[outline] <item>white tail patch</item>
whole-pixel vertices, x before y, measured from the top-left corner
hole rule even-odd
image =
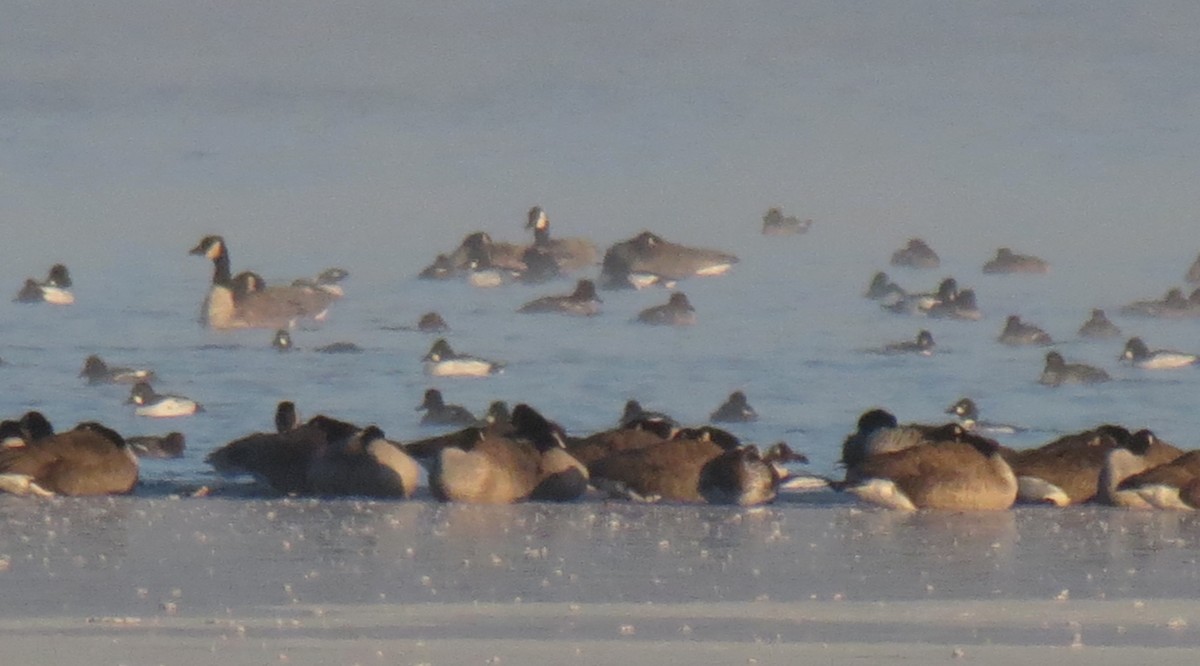
[[[74,303],[75,299],[72,293],[62,288],[49,286],[42,286],[41,288],[45,302],[56,305],[69,305]]]
[[[1071,498],[1058,486],[1038,477],[1022,476],[1017,478],[1017,501],[1024,503],[1049,503],[1059,507],[1071,504]]]
[[[54,493],[46,490],[34,482],[33,477],[23,474],[5,473],[7,474],[0,474],[0,492],[4,492],[16,495],[33,495],[45,497],[54,496]]]
[[[1136,489],[1136,494],[1154,508],[1169,510],[1194,511],[1194,508],[1182,501],[1179,488],[1161,484],[1143,486]]]
[[[723,275],[729,271],[732,267],[732,264],[725,263],[706,267],[698,270],[694,273],[698,276],[718,276]]]

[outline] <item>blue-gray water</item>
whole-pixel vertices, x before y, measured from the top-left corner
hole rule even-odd
[[[984,7],[938,3],[790,3],[567,6],[541,2],[417,8],[379,2],[347,9],[321,3],[164,5],[118,1],[97,11],[5,2],[0,31],[0,228],[5,235],[0,287],[12,291],[59,260],[72,267],[78,304],[65,308],[0,303],[0,416],[40,408],[60,427],[97,419],[128,435],[182,430],[189,440],[184,460],[144,463],[142,476],[159,488],[212,482],[202,456],[233,437],[269,428],[276,401],[381,427],[400,441],[425,435],[414,408],[429,385],[477,412],[494,399],[529,402],[575,433],[608,427],[629,397],[688,422],[699,422],[734,389],[744,389],[763,420],[734,431],[757,442],[785,439],[811,457],[813,472],[832,473],[839,441],[866,407],[886,406],[905,420],[934,421],[959,396],[975,397],[986,417],[1038,429],[1006,444],[1033,444],[1104,421],[1149,428],[1183,448],[1193,448],[1198,371],[1142,372],[1117,365],[1121,342],[1079,342],[1073,335],[1092,307],[1103,306],[1125,331],[1156,346],[1199,351],[1196,322],[1121,319],[1115,307],[1177,286],[1197,250],[1198,9],[1190,2],[1134,9],[1090,3],[1013,3]],[[565,531],[585,545],[608,543],[589,520],[613,520],[622,545],[670,543],[626,580],[614,600],[675,598],[649,583],[689,569],[705,574],[686,591],[699,600],[750,599],[773,590],[791,566],[809,572],[778,596],[855,594],[908,598],[928,594],[920,572],[934,571],[933,590],[953,596],[1086,594],[1171,595],[1195,563],[1152,553],[1196,541],[1191,520],[1088,510],[1003,517],[994,537],[971,519],[907,518],[783,504],[768,510],[791,540],[783,551],[770,546],[771,519],[737,525],[743,537],[709,546],[710,525],[739,517],[737,510],[667,507],[462,509],[425,503],[372,505],[364,520],[417,527],[398,535],[428,567],[381,568],[385,591],[419,601],[410,573],[454,598],[525,598],[568,599],[580,588],[529,594],[542,577],[515,575],[495,590],[457,574],[429,551],[448,528],[479,538],[487,523],[513,521],[492,549],[505,563],[543,542],[542,521],[567,520]],[[361,576],[306,597],[374,601],[370,568],[397,557],[391,546],[340,555],[359,522],[355,504],[301,505],[195,500],[163,510],[164,499],[32,504],[9,498],[6,519],[31,527],[0,543],[14,573],[3,584],[47,592],[39,611],[69,609],[73,585],[122,585],[120,610],[169,597],[172,573],[208,538],[213,570],[254,564],[243,584],[197,603],[286,603],[281,584],[346,564]],[[589,237],[602,248],[646,228],[679,242],[729,249],[743,259],[729,276],[681,283],[698,310],[698,325],[677,331],[630,324],[637,310],[666,300],[665,291],[604,293],[604,314],[588,319],[515,315],[515,308],[538,295],[570,291],[571,281],[487,290],[415,280],[418,269],[477,228],[501,240],[524,239],[524,211],[544,204],[557,235]],[[235,266],[278,280],[310,275],[333,264],[350,270],[347,294],[320,329],[294,335],[300,350],[283,356],[269,347],[270,331],[209,332],[194,322],[212,267],[185,252],[208,232],[226,236]],[[929,291],[947,274],[977,291],[985,320],[967,323],[895,317],[860,296],[868,279],[912,235],[925,237],[944,259],[939,271],[889,270],[902,287]],[[189,395],[207,407],[201,415],[163,422],[134,417],[121,386],[88,386],[75,375],[92,352],[115,364],[152,366],[161,391]],[[1045,327],[1066,357],[1108,368],[1116,381],[1097,387],[1038,387],[1044,349],[1010,349],[994,342],[1008,313]],[[419,363],[432,338],[383,328],[410,324],[431,308],[447,317],[455,349],[508,362],[505,374],[486,379],[429,381]],[[1046,276],[984,276],[979,267],[1002,245],[1043,256],[1053,267]],[[759,217],[772,204],[816,222],[808,234],[788,239],[759,236]],[[702,549],[775,574],[770,582],[728,589]],[[914,336],[924,326],[939,343],[934,357],[887,357],[863,351]],[[824,580],[818,573],[855,556],[901,574],[894,589],[853,567]],[[994,544],[1026,544],[982,583],[971,564]],[[270,526],[282,514],[281,530],[326,544],[288,561]],[[623,565],[588,547],[585,576],[608,578]],[[317,355],[311,348],[343,339],[363,346],[361,355]],[[129,573],[94,564],[98,548],[114,562],[131,542]],[[198,526],[141,531],[182,516]],[[796,559],[815,542],[817,559]],[[461,545],[446,557],[472,560]]]

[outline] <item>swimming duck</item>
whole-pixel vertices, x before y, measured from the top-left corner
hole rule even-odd
[[[1153,300],[1137,301],[1121,307],[1119,313],[1128,316],[1154,317],[1159,318],[1182,318],[1200,315],[1200,310],[1183,293],[1180,288],[1170,288],[1161,300]]]
[[[921,329],[914,340],[889,343],[882,348],[882,353],[887,354],[895,354],[914,353],[927,356],[931,356],[934,350],[935,344],[932,334],[927,330]]]
[[[94,495],[125,494],[132,490],[138,479],[138,462],[120,435],[107,427],[93,422],[85,422],[68,431],[28,442],[24,445],[0,448],[0,490],[16,494],[85,496]]]
[[[1120,329],[1108,319],[1103,309],[1092,309],[1090,318],[1080,328],[1078,332],[1080,337],[1095,339],[1102,339],[1115,337],[1119,337],[1121,333]]]
[[[339,341],[317,347],[313,350],[318,353],[334,354],[353,353],[360,353],[363,351],[361,347],[355,343],[343,341]]]
[[[955,415],[959,420],[959,424],[966,430],[985,435],[1002,435],[1013,434],[1025,431],[1025,429],[1017,426],[980,420],[978,408],[976,404],[972,399],[964,397],[947,408],[944,413]]]
[[[955,319],[971,321],[979,321],[983,316],[977,305],[974,289],[963,289],[948,301],[942,301],[930,307],[926,313],[929,317]]]
[[[439,333],[448,331],[449,327],[447,323],[438,312],[429,312],[422,315],[418,321],[417,328],[419,331],[429,333]]]
[[[440,390],[433,388],[425,390],[423,402],[416,407],[417,411],[426,411],[419,424],[424,425],[451,425],[466,426],[475,425],[478,421],[469,411],[460,405],[446,404]]]
[[[1010,315],[1006,320],[1005,326],[998,338],[999,343],[1011,346],[1040,345],[1045,346],[1053,343],[1051,336],[1037,326],[1022,322],[1018,315]]]
[[[1183,453],[1171,460],[1154,464],[1148,459],[1150,448],[1157,441],[1155,436],[1150,430],[1141,430],[1124,446],[1116,448],[1109,452],[1106,469],[1116,482],[1106,499],[1110,504],[1135,509],[1159,509],[1193,511],[1200,506],[1200,450]]]
[[[157,394],[148,382],[142,381],[133,386],[127,404],[136,404],[135,414],[139,416],[165,418],[191,415],[204,410],[202,406],[193,400],[181,396]]]
[[[746,395],[743,391],[738,390],[731,393],[725,402],[710,414],[710,420],[714,422],[751,422],[758,420],[758,414],[748,403]]]
[[[231,276],[230,261],[225,242],[221,236],[206,236],[189,254],[204,256],[213,262],[214,270],[211,286],[202,306],[201,323],[207,327],[219,330],[242,328],[290,328],[295,321],[307,318],[318,320],[323,319],[329,305],[336,297],[322,290],[308,287],[264,287],[257,276],[238,287]]]
[[[872,455],[855,467],[852,481],[848,470],[847,484],[843,489],[865,501],[888,508],[902,510],[932,509],[951,510],[1000,510],[1010,508],[1016,499],[1018,484],[1012,469],[1001,454],[1001,448],[995,441],[968,432],[957,424],[949,424],[926,434],[928,441],[924,444],[886,453]]]
[[[881,307],[889,311],[899,314],[922,315],[928,314],[931,309],[940,304],[952,302],[959,294],[958,284],[955,278],[948,277],[940,281],[935,292],[909,294],[901,292],[890,297],[881,299]]]
[[[174,431],[163,435],[147,435],[126,437],[126,443],[130,450],[139,458],[171,459],[183,457],[185,448],[185,438],[182,433]]]
[[[154,371],[147,369],[139,369],[124,367],[110,367],[97,355],[90,355],[85,359],[85,363],[79,375],[87,378],[89,384],[114,383],[136,383],[140,381],[149,381],[155,378]]]
[[[1140,337],[1132,337],[1127,341],[1120,359],[1142,369],[1174,369],[1196,365],[1200,360],[1200,356],[1175,351],[1163,350],[1150,350]]]
[[[343,297],[345,293],[341,283],[349,276],[349,272],[344,269],[333,267],[324,270],[314,278],[302,278],[293,280],[292,286],[321,290],[337,298]]]
[[[1107,381],[1111,378],[1105,370],[1085,364],[1066,363],[1061,354],[1056,351],[1051,351],[1046,354],[1044,369],[1037,383],[1054,387],[1064,384],[1093,384]]]
[[[57,305],[68,305],[74,303],[74,297],[68,289],[72,284],[68,269],[62,264],[55,264],[49,271],[46,280],[39,282],[31,278],[27,279],[14,301],[22,303],[35,303],[44,302]]]
[[[890,260],[891,265],[923,269],[932,269],[940,266],[940,258],[921,238],[911,238],[906,246],[894,252]]]
[[[289,331],[286,329],[278,329],[275,333],[272,339],[272,347],[281,352],[293,351],[294,347],[293,341]]]
[[[996,274],[1013,273],[1033,273],[1040,274],[1049,272],[1049,266],[1047,262],[1035,256],[1016,254],[1006,247],[1002,247],[997,250],[996,256],[984,264],[982,271],[986,273]]]
[[[565,500],[575,499],[587,489],[587,470],[566,452],[561,431],[526,404],[518,404],[512,411],[512,431],[506,435],[483,429],[467,429],[476,438],[461,445],[441,448],[433,458],[429,471],[429,484],[433,495],[440,500],[473,503],[509,503],[530,499]]]
[[[274,491],[285,494],[303,494],[311,492],[309,473],[310,462],[331,442],[343,441],[361,431],[354,424],[319,415],[296,427],[276,432],[258,432],[234,440],[212,451],[205,459],[219,474],[229,476],[249,474],[269,485]],[[277,431],[280,413],[286,410],[281,402],[276,411]]]
[[[864,295],[867,299],[878,300],[890,299],[895,300],[902,299],[906,294],[905,290],[895,283],[891,281],[885,272],[880,271],[875,273]]]
[[[577,283],[574,291],[570,294],[542,297],[529,302],[520,307],[516,312],[523,313],[559,313],[580,316],[591,316],[599,313],[599,304],[603,302],[598,297],[594,283],[587,279],[581,279]]]
[[[478,357],[456,353],[444,338],[440,338],[435,341],[430,350],[423,359],[426,373],[432,376],[446,377],[459,376],[483,377],[501,372],[505,366],[502,362],[489,361]]]
[[[526,229],[533,229],[534,237],[533,247],[546,250],[559,268],[565,271],[576,271],[596,265],[598,254],[596,248],[591,242],[580,238],[550,238],[550,220],[541,206],[534,206],[528,210]]]
[[[810,219],[801,220],[793,216],[784,217],[782,210],[776,207],[772,207],[762,216],[762,234],[776,236],[806,233],[814,222]]]
[[[653,325],[685,326],[696,324],[695,310],[685,294],[681,292],[672,292],[666,304],[652,307],[642,310],[637,316],[637,322]]]
[[[614,244],[605,252],[600,279],[602,288],[613,289],[647,286],[651,284],[672,284],[676,281],[694,276],[712,276],[726,274],[739,259],[731,254],[714,250],[690,247],[670,242],[655,234],[645,231],[631,239]]]
[[[317,450],[310,460],[307,472],[309,490],[314,494],[326,496],[357,496],[383,498],[409,498],[416,489],[420,478],[420,466],[397,444],[386,439],[381,429],[373,425],[361,430],[327,437],[325,445]]]

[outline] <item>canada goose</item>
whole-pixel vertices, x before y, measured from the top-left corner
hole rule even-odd
[[[503,371],[504,363],[494,361],[490,361],[474,356],[456,353],[444,338],[440,338],[435,341],[430,350],[423,359],[426,373],[432,376],[448,377],[453,376],[470,376],[479,377],[491,375]]]
[[[185,448],[185,438],[182,433],[174,431],[163,435],[130,436],[126,438],[127,447],[138,457],[143,458],[169,459],[183,457]]]
[[[534,206],[528,210],[526,228],[533,230],[534,236],[533,247],[545,249],[561,269],[569,272],[587,268],[597,263],[598,253],[595,247],[591,242],[581,238],[552,238],[550,234],[550,220],[541,206]]]
[[[231,276],[229,253],[221,236],[206,236],[189,254],[205,256],[213,262],[214,270],[211,287],[202,307],[201,323],[207,327],[220,330],[242,328],[289,328],[298,320],[306,318],[322,320],[329,305],[335,297],[330,293],[310,287],[262,287],[260,278],[251,274],[239,288]]]
[[[935,347],[935,343],[932,334],[927,330],[921,329],[914,340],[889,343],[882,348],[881,352],[888,355],[913,353],[926,356],[932,356]]]
[[[114,383],[136,383],[142,381],[150,381],[155,378],[154,371],[147,369],[139,369],[124,367],[110,367],[97,355],[90,355],[85,359],[85,363],[79,375],[87,378],[89,384]]]
[[[606,252],[602,261],[601,286],[608,289],[628,288],[657,283],[668,283],[694,276],[712,276],[726,274],[739,259],[731,254],[715,250],[689,247],[670,242],[646,230],[632,239],[612,245]]]
[[[698,481],[700,495],[710,504],[729,504],[741,506],[753,506],[768,503],[775,499],[780,485],[789,475],[781,463],[792,462],[808,462],[807,457],[794,452],[782,442],[773,446],[763,455],[755,445],[743,445],[723,452],[707,462],[701,469]]]
[[[143,381],[133,385],[127,404],[136,404],[135,414],[141,416],[163,418],[176,417],[189,415],[204,411],[200,404],[191,399],[175,395],[165,395],[156,393],[148,382]]]
[[[637,314],[637,321],[644,324],[674,326],[685,326],[692,325],[696,322],[695,310],[685,294],[681,292],[673,292],[666,304],[645,309]]]
[[[425,391],[423,402],[416,407],[417,411],[426,411],[420,421],[421,425],[447,425],[468,426],[477,424],[478,420],[466,409],[460,405],[446,404],[441,391],[435,388],[430,388]]]
[[[78,424],[73,430],[30,441],[24,445],[0,448],[0,490],[16,494],[84,496],[91,495],[125,494],[132,490],[138,479],[138,462],[122,437],[113,430],[94,422]]]
[[[1022,322],[1018,315],[1009,315],[1006,320],[1005,326],[998,338],[999,343],[1011,346],[1038,345],[1042,346],[1052,344],[1053,340],[1050,335],[1040,328],[1034,325]]]
[[[717,428],[704,427],[678,431],[672,438],[641,447],[616,451],[589,464],[588,469],[594,486],[612,496],[644,501],[701,502],[705,501],[700,489],[700,477],[705,465],[724,452],[737,449],[742,445],[737,438]]]
[[[40,412],[35,410],[31,410],[22,415],[18,422],[24,437],[26,441],[33,442],[49,437],[55,434],[53,427],[46,417]]]
[[[1104,309],[1092,309],[1090,318],[1080,328],[1078,332],[1079,336],[1084,338],[1099,339],[1118,337],[1121,335],[1121,330],[1107,318]]]
[[[1034,503],[1049,503],[1061,506],[1096,500],[1105,501],[1114,483],[1103,474],[1109,452],[1119,446],[1126,446],[1132,436],[1125,428],[1113,425],[1104,425],[1096,428],[1064,436],[1039,447],[1027,449],[1006,451],[1006,456],[1020,482],[1020,501]],[[1178,449],[1156,439],[1149,447],[1147,455],[1156,464],[1172,459],[1181,453]]]
[[[674,421],[647,419],[636,419],[623,423],[618,427],[590,434],[584,437],[567,437],[566,444],[568,452],[584,465],[589,465],[598,460],[616,452],[641,448],[668,440],[675,429]]]
[[[1152,509],[1195,510],[1200,497],[1200,450],[1183,453],[1164,461],[1164,449],[1154,450],[1159,441],[1151,431],[1143,429],[1108,452],[1101,478],[1103,491],[1097,499],[1105,503],[1135,509]]]
[[[903,298],[906,294],[905,290],[895,283],[891,281],[885,272],[880,271],[875,273],[864,295],[867,299],[880,300],[892,298],[897,299]]]
[[[358,426],[319,414],[298,427],[279,432],[254,433],[230,442],[215,450],[206,457],[206,461],[221,475],[249,474],[269,485],[275,491],[284,494],[303,494],[311,492],[309,477],[309,466],[314,457],[331,441],[342,441],[359,432]],[[277,409],[277,422],[280,411],[286,411],[282,404]]]
[[[947,408],[944,413],[956,415],[961,426],[966,430],[989,436],[1000,434],[1013,434],[1022,432],[1026,429],[1017,426],[980,420],[978,408],[976,404],[972,399],[964,397]]]
[[[710,420],[714,422],[749,422],[758,420],[758,413],[749,405],[745,393],[739,390],[731,393],[725,402],[710,414]]]
[[[44,302],[56,305],[68,305],[73,304],[75,300],[73,295],[68,289],[73,284],[66,266],[62,264],[56,264],[49,270],[46,280],[39,282],[31,278],[27,279],[14,301],[22,303],[35,303]]]
[[[762,217],[762,234],[775,236],[801,234],[807,232],[813,223],[811,219],[801,220],[794,216],[784,216],[781,208],[771,207]]]
[[[532,498],[563,500],[574,499],[586,489],[587,477],[586,469],[571,457],[563,447],[563,438],[554,426],[526,405],[520,404],[513,409],[510,434],[504,435],[490,429],[466,429],[475,439],[439,449],[432,459],[429,471],[429,484],[434,496],[440,500],[473,503],[510,503]]]
[[[876,455],[898,451],[928,443],[929,433],[938,431],[939,426],[911,425],[900,426],[892,413],[882,409],[872,409],[863,413],[857,421],[856,430],[844,439],[839,463],[846,468],[846,481],[855,481],[858,476],[858,468],[868,459]]]
[[[996,256],[984,264],[982,269],[983,273],[999,274],[1012,273],[1027,273],[1040,274],[1049,272],[1049,264],[1044,260],[1034,256],[1017,254],[1006,247],[1002,247],[997,250]]]
[[[1169,350],[1157,350],[1151,351],[1140,337],[1132,337],[1127,341],[1120,359],[1138,368],[1145,369],[1174,369],[1196,365],[1200,360],[1200,356]]]
[[[940,258],[921,238],[911,238],[906,246],[894,252],[890,260],[891,265],[923,269],[932,269],[940,266]]]
[[[399,445],[385,439],[383,432],[375,425],[364,429],[349,433],[339,433],[336,437],[328,432],[325,445],[317,450],[310,460],[307,472],[309,492],[329,496],[358,496],[388,498],[405,498],[411,496],[419,483],[420,467]]]
[[[1044,369],[1037,383],[1048,386],[1055,387],[1065,384],[1093,384],[1107,381],[1111,378],[1105,370],[1084,364],[1066,363],[1061,354],[1055,351],[1046,353]]]
[[[887,453],[872,455],[855,468],[855,479],[843,488],[865,501],[898,510],[936,509],[947,510],[999,510],[1011,507],[1017,496],[1018,483],[1013,471],[1001,454],[1001,447],[994,441],[967,432],[957,424],[950,424],[927,433],[927,443]]]
[[[577,283],[573,292],[569,294],[542,297],[526,303],[517,310],[518,313],[557,313],[580,316],[591,316],[599,313],[599,305],[602,301],[598,297],[594,283],[587,279],[581,279]]]

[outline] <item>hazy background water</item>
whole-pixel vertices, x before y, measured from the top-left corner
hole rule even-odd
[[[576,433],[607,427],[631,396],[689,422],[701,421],[732,389],[744,389],[764,419],[737,432],[761,442],[784,438],[810,454],[818,471],[832,470],[837,443],[863,409],[884,404],[906,420],[933,420],[960,395],[976,397],[986,416],[1057,432],[1111,421],[1150,426],[1184,447],[1192,446],[1197,372],[1144,373],[1116,367],[1120,343],[1079,343],[1072,338],[1090,308],[1157,296],[1179,281],[1195,253],[1197,195],[1200,8],[1189,2],[1143,7],[1088,3],[1013,3],[985,7],[936,3],[627,3],[581,6],[536,2],[440,6],[205,3],[201,5],[119,2],[93,8],[3,2],[0,44],[0,208],[10,289],[59,260],[72,267],[78,304],[67,309],[0,303],[0,413],[42,409],[60,426],[97,418],[129,434],[179,428],[190,438],[188,459],[146,466],[146,477],[202,478],[204,452],[236,436],[268,427],[275,401],[293,398],[306,416],[319,411],[380,426],[402,440],[426,435],[413,408],[428,385],[477,411],[493,399],[531,402]],[[743,258],[730,277],[684,282],[700,322],[687,330],[654,330],[628,323],[637,310],[666,300],[664,291],[605,294],[605,314],[585,320],[512,314],[526,299],[570,289],[570,282],[489,290],[415,280],[418,269],[474,229],[508,240],[525,239],[524,210],[544,204],[557,234],[586,236],[602,247],[647,228],[676,241],[731,250]],[[212,269],[186,252],[207,232],[226,235],[235,271],[252,268],[270,279],[292,279],[335,264],[351,271],[347,294],[321,330],[296,334],[301,349],[346,339],[365,347],[363,355],[276,354],[266,332],[209,333],[194,323]],[[868,277],[910,236],[924,236],[944,258],[937,272],[891,271],[906,289],[930,290],[946,274],[979,291],[983,322],[924,321],[889,315],[860,297]],[[154,366],[159,390],[194,396],[208,412],[162,424],[132,417],[123,388],[86,386],[75,375],[90,352],[116,363]],[[1069,358],[1104,365],[1119,381],[1096,388],[1037,387],[1044,350],[1004,348],[993,341],[1010,312],[1047,328]],[[428,380],[418,362],[432,340],[381,326],[410,324],[431,308],[449,319],[455,349],[508,361],[508,371],[489,380]],[[978,269],[1000,244],[1042,255],[1054,265],[1048,276],[983,276]],[[1200,350],[1194,322],[1117,321],[1155,346]],[[804,237],[760,237],[759,216],[772,204],[817,222]],[[940,347],[934,358],[881,357],[861,351],[912,336],[930,327]]]

